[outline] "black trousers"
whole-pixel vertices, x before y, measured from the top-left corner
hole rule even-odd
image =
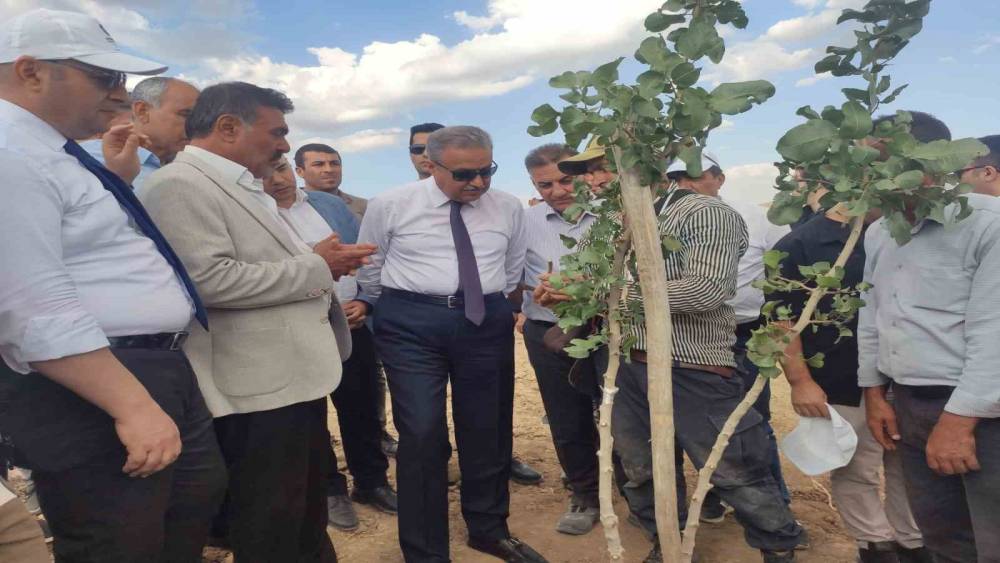
[[[329,458],[329,434],[326,424],[326,397],[267,411],[229,415],[215,419],[216,430],[229,473],[229,488],[225,512],[229,539],[236,563],[328,563],[336,561],[336,555],[326,530],[327,514],[325,483]]]
[[[486,318],[479,327],[466,320],[462,309],[407,300],[407,294],[384,288],[374,318],[376,345],[387,372],[395,424],[399,432],[399,447],[397,455],[398,519],[400,543],[406,562],[449,562],[447,461],[451,451],[446,420],[446,385],[451,381],[453,417],[462,475],[461,506],[470,536],[501,539],[509,534],[506,524],[509,506],[508,482],[512,449],[513,385],[514,350],[512,309],[500,293],[486,296]]]
[[[569,372],[576,360],[565,355],[554,353],[546,349],[543,343],[543,337],[551,324],[528,320],[524,326],[524,341],[530,362],[535,373],[557,456],[572,489],[575,503],[588,507],[598,507],[598,462],[596,453],[600,444],[594,418],[594,400],[597,389],[591,380],[591,388],[581,388],[569,380]]]
[[[378,415],[379,395],[383,392],[378,380],[379,374],[372,332],[365,326],[352,330],[352,355],[343,365],[342,379],[336,390],[330,395],[337,413],[346,462],[354,480],[355,489],[368,490],[387,485],[388,460],[381,448],[382,425]],[[348,494],[347,478],[337,470],[337,461],[335,451],[330,447],[331,460],[327,482],[327,494],[331,496]]]
[[[127,455],[116,434],[113,421],[106,413],[40,374],[16,375],[3,366],[0,372],[0,431],[15,443],[18,464],[32,469],[41,507],[53,531],[55,560],[59,563],[141,563],[154,562],[199,563],[210,520],[221,501],[225,488],[225,470],[209,414],[188,361],[180,351],[113,350],[114,355],[131,371],[178,426],[184,448],[179,458],[165,469],[146,478],[132,478],[121,472]]]

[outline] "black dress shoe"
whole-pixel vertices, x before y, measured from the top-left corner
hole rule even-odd
[[[389,486],[387,485],[368,490],[356,489],[352,492],[351,497],[353,501],[359,504],[370,505],[382,512],[392,514],[397,514],[398,508],[397,493]]]
[[[467,545],[473,549],[496,557],[510,563],[547,563],[546,559],[529,546],[512,536],[502,539],[478,538],[470,536]]]
[[[517,483],[524,485],[536,485],[542,481],[542,476],[540,473],[516,458],[512,458],[511,467],[510,479]]]

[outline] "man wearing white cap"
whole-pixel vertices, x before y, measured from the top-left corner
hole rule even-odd
[[[187,273],[128,185],[140,169],[135,150],[138,140],[125,125],[111,132],[117,139],[106,152],[106,168],[72,141],[102,132],[125,98],[125,73],[158,74],[165,66],[123,53],[96,19],[71,12],[35,10],[0,25],[0,165],[6,174],[0,192],[0,335],[0,432],[13,443],[16,464],[33,469],[40,502],[53,531],[56,561],[197,562],[214,512],[224,491],[225,473],[211,419],[181,345],[192,316],[205,323],[205,311]]]

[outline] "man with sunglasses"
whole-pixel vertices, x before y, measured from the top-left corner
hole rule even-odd
[[[98,20],[78,13],[36,9],[0,25],[0,163],[6,178],[0,185],[0,356],[0,432],[13,443],[17,464],[32,469],[40,502],[54,535],[56,561],[199,561],[209,522],[224,492],[225,471],[208,410],[181,345],[192,317],[206,323],[205,310],[187,272],[127,184],[138,172],[134,135],[128,136],[102,167],[74,141],[103,131],[126,98],[124,73],[159,74],[165,66],[122,53]]]
[[[521,203],[511,195],[490,190],[490,179],[496,171],[490,135],[477,127],[459,126],[438,129],[427,138],[430,177],[381,194],[370,201],[358,240],[378,246],[370,264],[359,271],[359,281],[367,300],[374,303],[376,345],[387,372],[396,426],[400,432],[397,465],[400,543],[406,562],[449,562],[447,463],[450,452],[445,405],[447,384],[451,382],[453,415],[462,474],[461,505],[469,533],[468,546],[511,562],[545,562],[537,552],[510,535],[507,524],[512,436],[514,367],[513,309],[506,297],[521,281],[526,249]]]
[[[961,182],[972,185],[974,193],[996,196],[1000,196],[1000,135],[990,135],[978,139],[989,148],[990,152],[986,155],[977,159],[968,166],[956,172]]]
[[[443,124],[431,122],[414,125],[410,128],[409,147],[410,159],[417,173],[420,181],[430,177],[430,170],[431,164],[426,154],[426,149],[427,139],[431,133],[445,127]]]

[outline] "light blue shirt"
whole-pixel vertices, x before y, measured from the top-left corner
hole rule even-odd
[[[890,237],[882,219],[868,229],[865,240],[866,262],[864,279],[874,287],[862,296],[866,302],[859,315],[859,384],[863,387],[881,386],[891,381],[914,386],[940,385],[956,387],[944,410],[957,415],[987,418],[1000,418],[1000,241],[1000,198],[970,193],[968,201],[975,211],[961,222],[947,227],[933,220],[926,220],[914,227],[912,240],[901,247]],[[957,206],[945,211],[949,217],[957,213]]]
[[[162,164],[156,156],[145,148],[138,147],[138,156],[140,163],[140,172],[131,184],[137,196],[141,198],[143,194],[142,187],[146,179],[151,174],[160,168]],[[100,139],[92,139],[79,143],[89,154],[103,164],[105,163]]]
[[[596,219],[594,215],[586,213],[575,223],[568,221],[547,203],[543,202],[525,210],[525,229],[527,244],[527,249],[524,273],[524,283],[531,287],[537,286],[539,275],[548,272],[548,266],[551,261],[553,272],[559,271],[560,260],[564,256],[574,252],[574,248],[567,248],[559,236],[563,235],[579,241],[586,233]],[[531,291],[526,291],[521,310],[528,318],[535,321],[556,322],[557,318],[552,311],[533,302]]]

